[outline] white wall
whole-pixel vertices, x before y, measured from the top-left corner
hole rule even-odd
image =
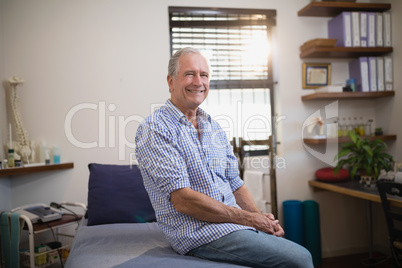
[[[5,158],[5,152],[3,149],[3,145],[7,140],[7,134],[6,127],[7,123],[6,116],[6,109],[5,90],[1,85],[0,94],[0,162]],[[0,177],[0,211],[8,209],[11,207],[11,180],[7,177]],[[2,2],[0,2],[0,71],[1,83],[2,85],[5,75],[5,67],[4,52],[5,54],[4,46],[4,42],[1,41],[4,40],[4,11],[2,7]]]
[[[286,167],[277,170],[279,204],[288,199],[315,199],[320,203],[323,253],[327,256],[365,250],[367,246],[365,227],[364,202],[328,192],[313,193],[306,182],[314,177],[315,170],[327,166],[304,149],[301,137],[303,122],[315,111],[330,103],[326,101],[302,103],[301,96],[306,93],[301,89],[301,67],[302,61],[299,57],[299,46],[307,40],[327,37],[326,18],[297,17],[297,12],[311,0],[289,0],[285,1],[263,0],[206,0],[201,4],[195,1],[177,0],[134,1],[128,0],[109,1],[105,0],[68,1],[54,0],[0,0],[1,23],[0,34],[0,74],[2,82],[14,74],[25,78],[25,83],[20,92],[23,122],[32,140],[60,146],[63,161],[74,161],[75,167],[71,170],[26,175],[0,180],[0,202],[13,207],[28,203],[47,203],[64,200],[86,202],[88,177],[87,165],[91,162],[129,164],[129,156],[133,149],[127,147],[119,148],[119,143],[133,143],[137,122],[149,114],[153,104],[161,104],[169,97],[166,82],[167,65],[169,54],[168,6],[191,6],[277,9],[277,41],[276,70],[279,83],[276,89],[278,100],[279,114],[285,118],[279,125],[279,155],[285,159]],[[384,110],[390,119],[377,116],[376,121],[383,122],[386,131],[398,134],[397,115],[401,113],[401,98],[397,92],[396,98],[379,101],[348,101],[338,104],[342,114],[352,114],[351,108],[357,107],[359,112],[373,116],[377,113],[372,107]],[[65,120],[72,108],[88,104],[96,105],[96,109],[87,109],[77,112],[72,119],[71,129],[74,137],[83,142],[99,142],[95,148],[80,148],[71,143],[65,133]],[[346,60],[333,62],[334,80],[342,81],[347,78]],[[395,70],[400,65],[402,37],[393,27]],[[0,135],[7,132],[8,121],[4,115],[5,99],[1,90]],[[107,130],[115,128],[115,138],[99,129],[98,120],[105,121]],[[401,141],[391,144],[397,159],[401,160]],[[401,14],[402,8],[398,0],[391,1],[393,14]],[[401,18],[393,15],[393,25],[400,25]],[[402,83],[399,77],[395,76],[396,92]],[[98,132],[105,136],[105,144],[101,145]],[[119,122],[119,118],[130,122],[125,125]],[[110,104],[115,105],[115,110],[108,110]],[[102,113],[101,106],[103,102],[106,106]],[[119,160],[119,152],[124,154]],[[8,138],[3,136],[1,142]],[[4,198],[1,191],[6,193]]]

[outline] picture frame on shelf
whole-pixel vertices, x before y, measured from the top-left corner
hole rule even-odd
[[[331,81],[331,64],[329,63],[303,63],[302,68],[302,83],[303,89],[316,89],[316,88],[330,85]]]

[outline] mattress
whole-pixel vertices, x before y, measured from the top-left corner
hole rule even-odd
[[[66,268],[85,268],[134,267],[144,267],[148,268],[167,267],[216,268],[226,268],[245,267],[243,266],[214,262],[194,257],[180,255],[174,252],[165,238],[157,223],[139,223],[117,224],[108,224],[92,226],[86,226],[85,220],[78,229],[69,256],[65,265]]]

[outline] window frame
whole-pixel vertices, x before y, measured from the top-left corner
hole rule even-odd
[[[170,43],[170,53],[173,54],[173,28],[181,27],[188,28],[197,28],[238,27],[244,25],[267,25],[268,40],[272,40],[272,27],[276,26],[276,10],[266,9],[248,9],[226,8],[213,8],[191,7],[187,7],[169,6],[169,21]],[[257,79],[249,80],[245,79],[237,80],[215,80],[213,78],[210,82],[210,90],[218,90],[224,88],[228,89],[241,88],[245,89],[254,88],[269,88],[272,93],[274,87],[272,54],[267,60],[268,75],[267,79]],[[236,15],[244,15],[261,14],[266,16],[265,20],[221,21],[174,21],[172,18],[174,13],[181,13],[191,15],[213,14],[222,15],[227,15],[231,14]]]

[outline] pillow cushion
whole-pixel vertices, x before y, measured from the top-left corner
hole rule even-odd
[[[339,181],[344,181],[349,179],[349,174],[348,170],[344,169],[340,169],[339,173],[338,174],[334,174],[333,170],[335,169],[329,167],[327,168],[323,168],[316,171],[315,174],[317,180],[322,181],[334,182]]]
[[[156,221],[155,214],[148,195],[145,189],[139,168],[135,165],[107,165],[91,163],[88,167],[90,171],[88,193],[88,225],[94,225],[118,223],[139,223]]]

